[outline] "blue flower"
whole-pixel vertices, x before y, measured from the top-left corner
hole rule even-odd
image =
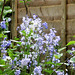
[[[46,22],[45,22],[42,24],[45,28],[46,30],[48,27]]]
[[[7,22],[3,21],[2,21],[0,25],[1,25],[2,29],[6,29],[6,24],[5,23]]]
[[[20,69],[18,70],[16,70],[15,75],[20,75],[21,72]]]
[[[33,73],[34,71],[34,75],[41,75],[42,68],[39,66],[37,67],[35,67]]]
[[[37,15],[33,14],[33,19],[36,19],[37,17]]]

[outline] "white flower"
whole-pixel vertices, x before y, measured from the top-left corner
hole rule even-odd
[[[2,60],[5,60],[3,61],[11,60],[10,56],[6,56],[6,58]]]

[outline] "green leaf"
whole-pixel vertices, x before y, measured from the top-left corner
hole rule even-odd
[[[0,65],[0,67],[6,66],[4,65]]]
[[[74,38],[75,36],[75,35],[73,36]]]
[[[0,68],[0,74],[2,74],[2,70]]]
[[[8,68],[4,70],[3,74],[6,75],[4,74],[10,75],[14,75],[14,70],[12,70],[9,68]]]
[[[3,33],[10,33],[10,31],[3,31]]]
[[[9,10],[10,8],[10,6],[5,6],[4,8],[5,10]]]
[[[15,36],[14,40],[18,41],[19,39],[20,38],[16,38]]]
[[[60,52],[65,49],[67,48],[65,47],[58,49],[58,52]]]
[[[70,64],[67,63],[65,63],[63,64],[68,66]]]
[[[8,49],[12,51],[17,50],[17,48],[16,48],[12,48],[14,49]]]
[[[3,34],[0,34],[0,38],[4,37],[3,36]]]
[[[50,61],[49,61],[44,64],[49,64],[56,65]]]
[[[8,55],[12,58],[10,59],[14,59],[15,58],[13,52],[9,50],[8,53]]]
[[[18,2],[23,3],[25,1],[20,1]]]
[[[61,56],[63,56],[62,52],[61,54],[57,54],[59,55],[55,54],[54,56],[56,59],[60,59]]]
[[[67,46],[75,44],[75,41],[70,41],[67,45]]]
[[[0,59],[0,65],[5,65],[5,61],[2,59]]]
[[[64,63],[57,63],[54,65],[59,66],[63,64]]]
[[[51,62],[51,61],[47,62],[44,64],[49,64],[53,65],[58,66],[62,65],[62,63],[56,63],[56,64]]]
[[[30,1],[32,0],[28,0],[26,1]]]
[[[50,74],[51,74],[55,71],[51,70],[44,70],[44,72],[46,72]]]
[[[75,63],[75,56],[71,58],[70,61],[70,62]]]
[[[74,51],[68,50],[67,53],[72,53]]]

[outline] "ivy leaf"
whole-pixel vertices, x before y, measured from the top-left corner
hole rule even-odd
[[[75,44],[75,41],[70,41],[67,45],[67,46]]]

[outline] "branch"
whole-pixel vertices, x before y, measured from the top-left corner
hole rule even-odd
[[[26,9],[26,15],[28,15],[28,10],[25,0],[22,1],[24,1],[24,5]]]
[[[0,20],[2,20],[3,12],[6,0],[4,0],[4,1],[1,13],[0,18]]]

